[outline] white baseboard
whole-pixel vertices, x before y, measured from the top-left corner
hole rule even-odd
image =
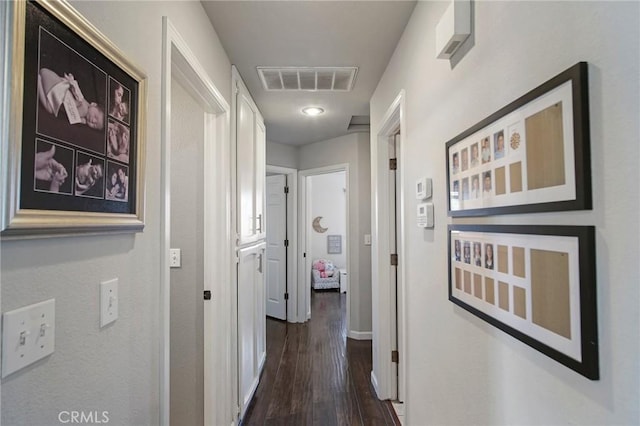
[[[378,397],[379,393],[379,388],[377,379],[373,371],[371,371],[371,381],[377,398],[380,398]]]
[[[372,332],[362,332],[350,330],[348,333],[348,337],[357,340],[372,340]]]

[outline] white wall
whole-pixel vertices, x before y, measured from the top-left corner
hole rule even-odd
[[[147,425],[159,423],[159,325],[160,193],[160,124],[162,16],[167,15],[194,52],[217,87],[228,102],[231,88],[230,63],[199,2],[91,2],[77,1],[72,4],[148,74],[146,182],[146,225],[143,233],[24,241],[3,241],[1,249],[2,312],[50,298],[56,297],[56,349],[52,356],[2,380],[2,425],[26,424],[33,425],[56,424],[59,410],[108,410],[111,424]],[[101,330],[99,326],[99,281],[119,277],[119,318],[113,325]],[[5,79],[2,84],[10,84],[11,79]]]
[[[349,163],[349,226],[351,234],[350,249],[349,281],[350,289],[350,331],[363,332],[371,332],[371,253],[370,246],[364,246],[364,234],[370,233],[371,225],[370,162],[369,137],[368,133],[356,133],[299,147],[299,169],[303,170],[345,163]]]
[[[275,166],[286,167],[296,169],[298,168],[298,156],[299,148],[295,146],[278,143],[270,141],[266,141],[266,164]]]
[[[447,5],[442,2],[418,2],[407,28],[371,100],[372,144],[379,130],[382,116],[401,89],[406,89],[406,130],[404,134],[406,217],[408,228],[406,235],[408,341],[406,417],[407,424],[640,424],[639,406],[640,344],[638,331],[640,290],[639,249],[638,141],[640,6],[637,2],[560,2],[475,2],[475,45],[453,70],[448,61],[435,60],[434,28]],[[471,220],[485,223],[595,225],[601,381],[590,381],[447,301],[447,224],[454,222],[446,215],[445,142],[528,91],[581,60],[589,62],[589,76],[593,194],[593,211],[516,215]],[[435,211],[435,230],[418,231],[414,226],[416,205],[413,186],[417,177],[432,176]]]
[[[309,185],[310,193],[306,195],[310,198],[311,206],[310,216],[308,220],[309,226],[314,218],[321,216],[321,226],[329,229],[323,233],[319,233],[311,229],[311,248],[310,255],[312,259],[322,258],[331,260],[337,268],[346,268],[346,254],[348,249],[346,237],[346,172],[336,172],[321,175],[311,176]],[[340,235],[342,239],[342,254],[328,254],[327,235]]]
[[[170,410],[171,424],[204,424],[204,307],[202,296],[204,289],[204,203],[202,195],[204,191],[204,167],[202,160],[204,153],[204,111],[178,82],[174,79],[171,86],[171,240],[171,248],[181,248],[182,266],[170,270]]]

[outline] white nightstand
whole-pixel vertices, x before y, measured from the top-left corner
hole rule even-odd
[[[347,293],[348,281],[347,269],[345,268],[341,268],[340,270],[339,268],[340,279],[339,277],[340,285],[340,292],[343,293]]]

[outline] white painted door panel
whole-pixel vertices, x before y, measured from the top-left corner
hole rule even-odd
[[[266,129],[258,114],[256,114],[255,147],[255,191],[254,195],[256,224],[255,237],[258,239],[263,239],[266,237],[265,214],[265,191],[266,169]]]
[[[266,200],[267,204],[266,221],[267,240],[266,262],[266,315],[286,321],[286,302],[284,298],[286,290],[286,249],[284,243],[286,236],[286,195],[283,190],[286,185],[286,175],[276,175],[267,177],[266,189],[267,193]]]
[[[241,244],[245,243],[255,235],[256,226],[255,213],[255,184],[256,172],[254,164],[256,144],[255,126],[256,118],[256,114],[249,99],[246,98],[243,93],[239,93],[237,99],[237,157],[238,161],[237,172],[237,183],[239,211],[238,216],[238,229]]]
[[[266,329],[264,302],[264,286],[263,263],[265,244],[260,244],[239,250],[238,277],[238,368],[241,418],[244,414],[258,385],[260,372],[264,360],[266,345],[265,339]]]

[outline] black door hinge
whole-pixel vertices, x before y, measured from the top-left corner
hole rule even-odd
[[[303,253],[303,257],[306,258],[306,253]]]
[[[205,290],[204,293],[204,300],[211,300],[211,291],[207,290]]]
[[[287,291],[284,295],[284,299],[287,300],[289,299],[289,294]]]
[[[287,247],[289,246],[289,241],[290,240],[286,239],[284,241],[284,246]]]
[[[398,264],[398,255],[396,254],[391,254],[390,261],[392,266],[397,266]]]
[[[284,188],[284,193],[287,194],[289,193],[289,188],[290,187],[286,186]]]
[[[393,350],[391,354],[391,358],[392,362],[397,363],[399,363],[399,352],[397,350]]]
[[[397,170],[397,160],[396,158],[392,158],[390,159],[389,160],[389,169],[392,170]]]

